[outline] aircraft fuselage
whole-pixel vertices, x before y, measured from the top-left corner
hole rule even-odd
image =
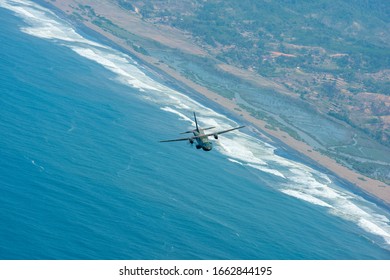
[[[212,143],[208,138],[208,136],[203,136],[195,138],[197,142],[196,148],[198,149],[202,148],[204,151],[208,151],[212,150]],[[193,131],[194,136],[203,135],[205,134],[203,129],[200,129],[199,127],[199,132],[195,130],[196,131]]]

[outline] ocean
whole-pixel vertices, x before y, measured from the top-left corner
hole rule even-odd
[[[216,126],[222,129],[243,124],[210,102],[164,84],[143,65],[122,51],[106,44],[93,34],[85,34],[46,8],[27,0],[0,0],[0,206],[0,259],[265,259],[390,259],[390,211],[361,194],[354,193],[352,187],[336,177],[296,156],[287,149],[283,154],[279,153],[280,147],[257,138],[251,127],[225,134],[215,141],[213,152],[199,151],[184,142],[158,144],[159,140],[175,138],[193,126],[192,111],[196,111],[201,127]]]

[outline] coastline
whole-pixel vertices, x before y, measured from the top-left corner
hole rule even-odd
[[[276,139],[292,149],[303,155],[340,178],[350,183],[369,196],[373,197],[382,202],[387,206],[390,206],[390,186],[380,181],[369,178],[340,164],[333,159],[316,151],[309,145],[292,137],[287,133],[278,129],[277,130],[269,129],[266,122],[256,118],[239,106],[235,101],[222,96],[215,92],[185,77],[167,64],[152,56],[143,54],[134,50],[125,40],[111,33],[104,30],[90,21],[84,20],[77,22],[88,29],[99,34],[116,45],[125,50],[137,59],[149,66],[163,73],[179,83],[184,85],[192,90],[222,107],[238,117],[243,119],[252,125],[260,131]],[[75,2],[85,2],[92,6],[94,5],[93,1],[74,1],[70,0],[62,1],[39,0],[47,5],[44,6],[62,11],[67,17],[77,10]],[[168,44],[169,38],[164,37],[164,41],[160,38],[154,38],[154,40],[164,45]],[[204,54],[198,50],[194,50],[195,54],[203,56]],[[229,70],[234,73],[235,68],[230,66]],[[174,42],[171,44],[180,44],[180,37],[178,42]],[[187,44],[184,51],[188,51],[189,47]],[[140,32],[143,31],[139,24]],[[239,76],[241,73],[235,73]],[[148,28],[153,28],[149,25]]]

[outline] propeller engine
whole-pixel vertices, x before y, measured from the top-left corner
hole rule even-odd
[[[213,135],[215,139],[218,139],[218,134],[215,134]]]

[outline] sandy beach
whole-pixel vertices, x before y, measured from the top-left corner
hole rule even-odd
[[[243,109],[233,100],[228,99],[185,77],[168,65],[158,60],[157,58],[137,52],[124,40],[104,30],[92,22],[87,15],[82,15],[84,21],[79,21],[88,28],[100,34],[124,49],[140,60],[176,80],[223,107],[231,111],[233,115],[238,115],[260,130],[278,139],[283,143],[314,161],[339,177],[353,184],[367,194],[380,200],[384,203],[390,206],[390,186],[380,181],[369,178],[338,163],[333,159],[320,153],[304,142],[296,140],[287,133],[280,130],[275,130],[267,128],[267,123],[254,117],[248,112]],[[157,25],[155,25],[145,22],[135,14],[126,13],[118,7],[109,6],[108,1],[73,0],[59,1],[54,1],[44,0],[50,5],[62,11],[68,15],[80,14],[79,4],[91,6],[94,9],[95,13],[103,16],[122,28],[127,29],[131,26],[131,33],[156,41],[161,44],[184,52],[207,57],[207,52],[196,45],[182,32]],[[245,79],[245,71],[229,65],[220,65],[221,69],[235,75],[241,79]],[[252,75],[250,79],[255,79]]]

